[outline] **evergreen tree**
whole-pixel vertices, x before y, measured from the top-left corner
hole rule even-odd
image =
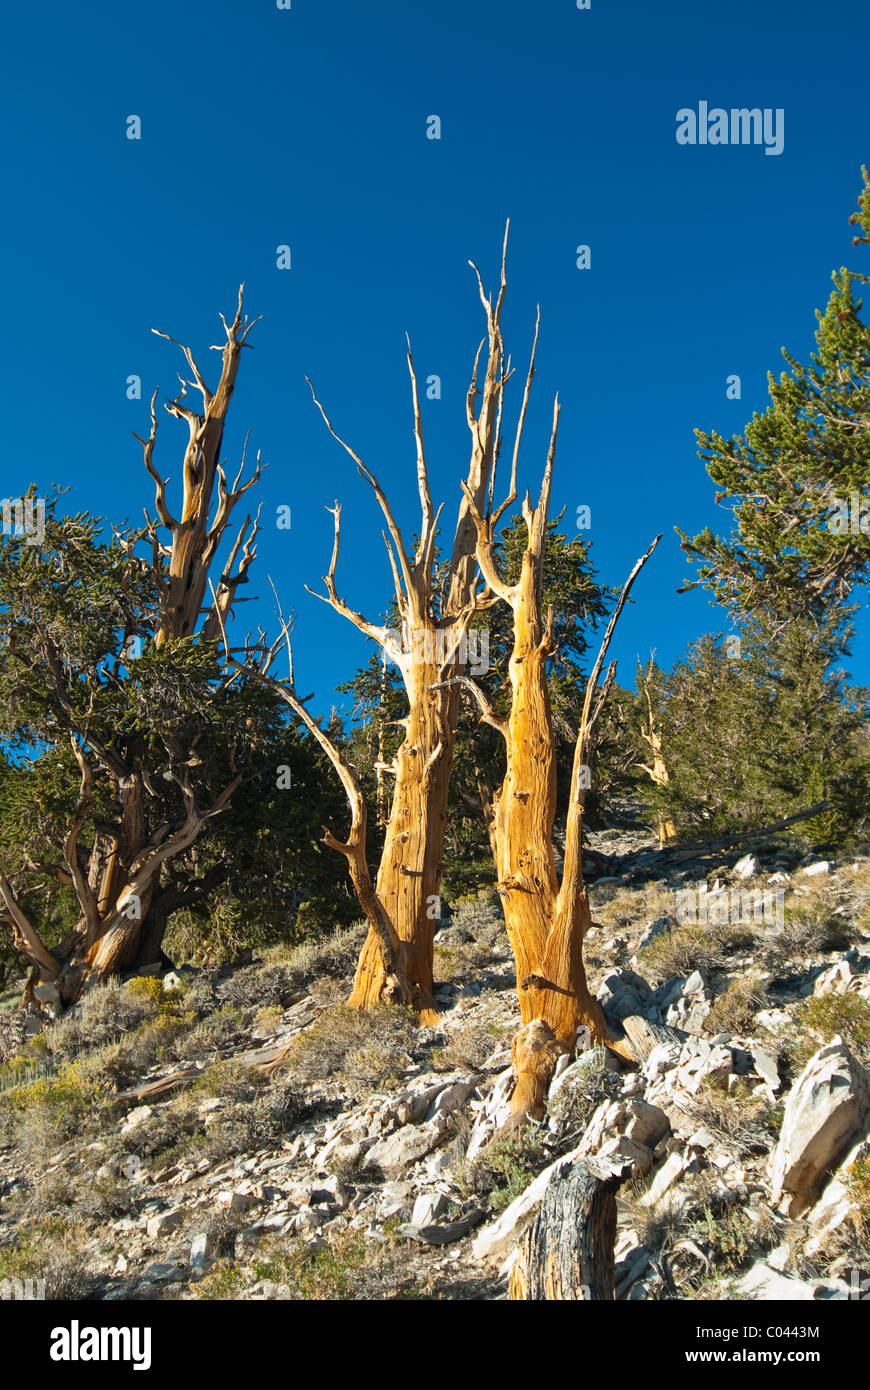
[[[793,622],[781,631],[760,620],[747,626],[738,646],[710,635],[700,638],[668,674],[655,667],[648,685],[669,778],[666,784],[647,782],[644,791],[659,814],[673,822],[678,838],[691,840],[763,826],[827,799],[832,809],[795,828],[809,842],[853,843],[864,838],[870,785],[870,749],[866,734],[870,693],[848,684],[846,674],[834,665],[848,627],[848,615],[838,613],[818,631],[814,622]]]
[[[783,621],[803,617],[830,628],[825,616],[831,605],[841,604],[870,571],[870,327],[861,316],[862,303],[854,287],[868,277],[843,267],[832,275],[834,288],[824,311],[817,311],[816,351],[805,366],[782,349],[790,371],[769,378],[770,406],[753,417],[742,434],[727,439],[717,433],[697,432],[701,456],[717,488],[716,503],[733,511],[735,527],[727,537],[716,536],[709,526],[691,540],[677,528],[685,550],[699,566],[698,577],[686,587],[705,586],[730,609],[751,613],[768,612]],[[851,222],[864,230],[852,244],[870,243],[870,178],[863,168],[864,188]]]

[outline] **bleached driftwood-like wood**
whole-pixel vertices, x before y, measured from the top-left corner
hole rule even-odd
[[[554,1170],[538,1212],[522,1236],[510,1279],[509,1296],[512,1301],[614,1301],[614,1250],[617,1222],[616,1196],[627,1169],[613,1169],[588,1157]]]

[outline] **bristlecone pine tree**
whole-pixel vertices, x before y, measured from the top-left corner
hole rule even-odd
[[[216,641],[254,558],[257,523],[246,518],[215,581],[209,579],[234,507],[260,475],[259,457],[253,475],[243,484],[244,458],[230,487],[220,461],[223,431],[243,349],[253,324],[243,315],[241,289],[235,318],[226,323],[219,383],[212,392],[188,347],[182,348],[193,377],[165,408],[188,425],[180,516],[170,514],[165,482],[153,461],[158,424],[153,395],[150,435],[142,440],[145,466],[155,484],[157,516],[141,531],[116,531],[112,545],[100,544],[98,518],[55,518],[55,498],[49,504],[43,541],[35,546],[19,535],[6,536],[0,549],[0,708],[5,736],[30,763],[34,826],[44,828],[41,858],[0,866],[0,899],[16,945],[33,967],[27,997],[41,985],[69,1004],[88,984],[159,959],[168,919],[177,908],[196,903],[227,878],[227,861],[216,854],[199,858],[193,848],[202,830],[231,803],[263,731],[275,731],[277,703],[257,684],[227,679],[216,660]],[[76,925],[50,950],[22,905],[31,879],[59,882],[70,896]],[[185,403],[188,385],[201,394],[201,412]],[[78,798],[63,792],[73,776],[79,783]],[[136,553],[144,540],[151,558]]]
[[[854,284],[868,278],[844,268],[832,275],[834,287],[824,313],[817,311],[816,352],[806,367],[782,350],[790,369],[777,380],[769,373],[770,406],[748,423],[743,434],[727,439],[716,433],[697,432],[708,473],[718,487],[716,502],[733,511],[734,527],[729,537],[717,537],[709,527],[690,540],[678,527],[684,549],[699,566],[698,577],[688,587],[701,583],[732,611],[773,614],[782,622],[808,617],[820,620],[831,602],[843,602],[870,571],[870,328],[860,315],[862,302],[854,297]],[[870,244],[870,175],[863,169],[864,187],[851,222],[863,228],[852,244]]]
[[[567,787],[588,669],[587,656],[593,630],[607,613],[611,594],[597,580],[588,542],[580,533],[570,538],[559,529],[561,515],[549,521],[545,544],[543,605],[553,604],[555,649],[548,663],[549,688],[557,739],[557,825],[560,833],[567,806]],[[494,792],[503,777],[503,739],[489,726],[478,720],[476,708],[470,701],[460,709],[451,778],[443,894],[449,901],[495,881],[495,842],[491,835]],[[400,678],[374,654],[341,689],[355,696],[354,711],[361,723],[353,738],[353,760],[379,808],[378,765],[387,766],[400,742],[394,723],[405,710]],[[468,662],[475,679],[498,713],[508,713],[510,696],[509,663],[513,643],[512,616],[505,604],[500,603],[475,616],[469,640],[476,640],[477,663]],[[495,558],[500,572],[510,584],[518,578],[527,541],[526,525],[517,515],[495,537]],[[610,758],[605,788],[626,791],[626,779]],[[586,814],[600,806],[601,777],[597,775]],[[390,626],[398,626],[397,616],[390,614]],[[613,691],[606,713],[613,713]],[[600,760],[601,748],[597,740],[596,761]]]
[[[442,873],[449,786],[459,706],[459,691],[449,680],[462,665],[464,644],[473,614],[495,601],[479,577],[475,556],[476,532],[470,509],[485,507],[497,459],[505,383],[511,374],[502,339],[501,318],[506,286],[506,231],[499,290],[495,300],[485,294],[480,274],[473,265],[488,329],[476,355],[465,411],[472,442],[469,466],[446,574],[435,577],[436,532],[442,508],[433,509],[416,376],[410,345],[407,357],[411,386],[421,524],[416,550],[410,555],[384,490],[358,454],[337,434],[312,388],[312,394],[330,432],[349,454],[373,490],[386,522],[384,538],[389,556],[401,629],[398,634],[365,619],[339,596],[334,579],[339,549],[341,508],[334,506],[334,543],[323,600],[384,649],[401,674],[407,701],[403,740],[388,771],[396,780],[375,889],[379,909],[401,942],[401,973],[422,1023],[432,1023],[437,1017],[433,992],[433,947]],[[387,998],[405,998],[405,986],[397,991],[385,963],[385,934],[372,927],[362,951],[349,1004],[365,1009]],[[486,355],[482,386],[476,384],[483,351]],[[517,432],[518,448],[525,408],[524,400]]]
[[[850,684],[837,663],[848,628],[847,619],[834,604],[824,623],[795,618],[780,631],[776,621],[743,622],[739,644],[707,636],[697,640],[669,672],[650,666],[645,680],[667,756],[668,780],[649,787],[649,798],[660,820],[672,822],[678,840],[694,840],[764,826],[823,802],[830,808],[804,822],[797,831],[816,843],[849,843],[859,839],[867,817],[868,775],[867,746],[868,691]]]
[[[513,647],[510,661],[511,703],[508,717],[497,714],[478,686],[467,676],[452,677],[453,683],[469,690],[480,707],[482,718],[505,737],[506,773],[496,801],[493,827],[501,901],[516,965],[517,987],[523,1026],[511,1045],[516,1083],[510,1106],[514,1123],[544,1115],[546,1090],[559,1055],[574,1051],[580,1030],[587,1027],[592,1041],[610,1041],[601,1008],[588,990],[583,960],[583,942],[592,920],[582,869],[583,822],[593,733],[616,675],[613,661],[599,684],[610,640],[635,578],[657,544],[658,537],[634,567],[610,619],[586,689],[575,745],[569,793],[561,882],[557,875],[552,832],[556,806],[556,752],[546,664],[553,650],[554,613],[542,614],[545,542],[560,407],[557,398],[547,461],[537,507],[532,506],[527,492],[522,508],[528,538],[518,581],[508,586],[497,569],[493,531],[505,509],[516,499],[516,467],[507,498],[495,512],[482,513],[466,490],[466,496],[477,533],[476,551],[481,571],[491,591],[510,607],[513,620]]]
[[[658,788],[667,788],[670,780],[667,764],[665,760],[659,718],[653,704],[655,663],[652,657],[646,669],[637,664],[637,682],[638,694],[644,698],[646,708],[641,717],[640,737],[649,746],[652,757],[651,764],[639,764]],[[672,842],[677,832],[672,818],[660,809],[657,815],[658,838],[659,846],[663,847]]]

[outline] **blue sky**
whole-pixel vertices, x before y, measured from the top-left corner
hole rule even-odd
[[[463,401],[483,321],[468,258],[495,284],[505,217],[512,218],[505,337],[516,364],[526,360],[537,302],[543,310],[538,370],[519,471],[522,485],[538,486],[555,390],[563,404],[554,498],[570,522],[580,504],[591,506],[593,555],[605,581],[618,584],[657,529],[666,537],[638,585],[614,646],[624,683],[653,646],[666,665],[700,632],[724,626],[703,595],[675,595],[688,572],[672,529],[716,524],[712,486],[695,454],[694,426],[736,432],[766,400],[766,370],[780,371],[780,346],[805,359],[834,266],[862,264],[847,224],[870,148],[864,71],[868,17],[863,0],[753,0],[712,7],[690,0],[595,0],[585,12],[572,0],[445,0],[424,7],[392,0],[294,0],[288,12],[270,0],[62,4],[52,0],[6,14],[3,88],[4,434],[0,496],[67,484],[70,507],[135,520],[154,499],[131,431],[145,431],[150,390],[172,393],[181,355],[148,331],[154,326],[190,343],[215,372],[220,310],[230,313],[242,278],[249,312],[263,315],[242,366],[224,448],[233,463],[248,426],[269,465],[259,488],[265,527],[249,591],[264,599],[238,609],[238,628],[271,615],[267,573],[296,617],[297,684],[327,709],[335,686],[366,656],[363,638],[307,593],[328,565],[332,520],[322,508],[338,497],[345,507],[338,587],[349,603],[376,620],[389,602],[390,582],[375,499],[321,423],[303,380],[308,373],[335,424],[383,482],[410,540],[418,519],[404,333],[410,332],[420,376],[440,375],[443,399],[423,404],[433,491],[452,520],[469,451]],[[678,146],[675,113],[704,99],[712,106],[784,109],[785,145],[778,157],[757,146]],[[185,428],[167,417],[160,427],[156,465],[177,480]],[[851,666],[870,681],[870,635],[864,627]],[[741,376],[742,400],[726,400],[726,377]],[[143,400],[126,399],[128,375],[141,376]],[[291,245],[292,270],[276,268],[277,246]],[[442,140],[426,139],[427,116],[442,118]],[[591,246],[591,270],[576,269],[577,245]],[[126,139],[127,116],[141,117],[142,140]],[[292,508],[290,532],[274,526],[279,505]],[[507,402],[509,429],[522,386]]]

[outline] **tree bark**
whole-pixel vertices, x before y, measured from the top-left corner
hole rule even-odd
[[[655,1047],[661,1044],[674,1044],[681,1046],[684,1036],[667,1025],[655,1024],[639,1015],[630,1015],[622,1020],[622,1025],[630,1051],[638,1064],[642,1065]]]
[[[437,1014],[433,990],[434,929],[440,914],[439,896],[457,699],[446,692],[430,688],[437,683],[441,668],[429,663],[415,663],[407,675],[409,710],[406,735],[395,759],[396,784],[376,884],[377,895],[405,947],[404,965],[413,1003],[424,1025],[434,1024]],[[384,998],[385,981],[382,956],[376,934],[372,931],[363,946],[349,1003],[352,1007],[369,1008]]]
[[[616,672],[612,662],[601,688],[597,687],[609,642],[635,577],[657,542],[634,567],[609,623],[586,692],[572,769],[561,884],[557,876],[553,840],[556,799],[555,743],[546,662],[553,649],[551,608],[545,623],[542,612],[544,547],[560,410],[556,399],[548,455],[537,507],[526,496],[521,510],[529,534],[518,581],[509,587],[498,574],[494,551],[494,525],[513,495],[492,515],[483,516],[469,498],[477,533],[477,559],[490,588],[510,607],[513,617],[513,644],[509,667],[511,702],[508,719],[495,715],[481,691],[465,680],[482,709],[482,718],[500,731],[505,738],[506,774],[495,806],[494,829],[498,882],[509,939],[514,954],[523,1031],[514,1040],[512,1059],[516,1083],[510,1106],[513,1125],[542,1115],[548,1084],[560,1052],[573,1054],[580,1028],[587,1028],[593,1042],[609,1041],[603,1011],[588,989],[583,959],[583,941],[592,923],[582,868],[583,820],[591,738]]]
[[[401,671],[408,703],[404,739],[392,766],[395,783],[376,887],[377,896],[403,945],[406,974],[421,1024],[433,1024],[437,1016],[433,991],[434,929],[439,916],[449,783],[460,702],[449,681],[466,665],[465,643],[473,614],[493,598],[478,582],[475,554],[475,525],[470,511],[484,507],[495,465],[505,382],[509,375],[500,325],[505,288],[506,230],[497,298],[485,297],[479,271],[474,267],[487,323],[486,337],[478,351],[465,407],[472,439],[471,456],[443,591],[433,572],[438,519],[431,498],[415,369],[410,349],[407,358],[411,383],[418,487],[421,509],[420,537],[413,556],[408,552],[385,493],[363,460],[336,432],[311,388],[328,430],[352,458],[373,489],[388,527],[384,536],[392,572],[401,633],[373,625],[339,598],[334,581],[338,544],[340,507],[335,504],[336,531],[324,600],[378,644]],[[387,981],[379,934],[372,928],[361,952],[349,1005],[369,1008],[388,996]],[[525,410],[524,402],[518,426],[513,465],[514,475]],[[478,366],[485,345],[486,355],[482,388],[477,388]]]
[[[614,1301],[614,1250],[617,1222],[616,1195],[626,1170],[613,1170],[591,1158],[578,1160],[555,1171],[543,1197],[540,1210],[522,1236],[510,1280],[509,1297],[512,1301]]]

